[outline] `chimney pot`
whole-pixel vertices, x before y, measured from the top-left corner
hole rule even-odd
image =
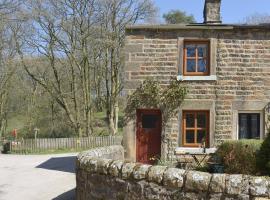
[[[204,11],[204,23],[207,24],[220,24],[222,23],[220,14],[221,0],[205,0]]]

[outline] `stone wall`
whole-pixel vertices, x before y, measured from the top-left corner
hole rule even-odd
[[[163,166],[154,166],[129,162],[123,161],[123,147],[119,146],[113,146],[92,150],[78,155],[76,177],[77,181],[76,200],[133,200],[176,199],[191,200],[202,199],[210,199],[215,200],[224,199],[228,200],[237,199],[270,199],[270,177],[256,177],[244,175],[211,174],[203,172],[190,171],[174,168],[170,168]],[[121,160],[114,160],[110,159],[110,155],[113,157]],[[104,158],[102,158],[104,153]]]
[[[178,27],[154,26],[140,28],[132,27],[127,29],[126,34],[126,38],[125,90],[128,95],[133,92],[140,83],[148,77],[159,80],[164,85],[168,84],[170,77],[176,77],[181,74],[181,58],[181,41],[188,39],[206,39],[211,41],[211,73],[212,77],[204,80],[183,80],[183,84],[188,88],[188,94],[183,105],[179,110],[179,114],[170,120],[168,127],[163,135],[164,141],[171,140],[171,145],[166,147],[164,151],[170,151],[172,157],[175,148],[181,146],[181,116],[182,110],[189,109],[205,109],[210,110],[210,146],[212,147],[228,139],[237,139],[237,123],[238,111],[259,111],[264,115],[264,108],[269,103],[270,95],[270,36],[269,27],[263,27],[211,26],[193,26]],[[262,134],[266,134],[266,130],[262,127]],[[135,137],[130,137],[125,140],[134,140]]]

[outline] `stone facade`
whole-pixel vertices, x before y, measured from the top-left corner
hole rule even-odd
[[[194,199],[207,200],[217,200],[222,199],[226,200],[233,199],[270,199],[270,177],[257,177],[242,175],[212,174],[194,171],[190,171],[162,166],[154,166],[129,162],[121,160],[111,160],[108,152],[111,152],[111,158],[121,159],[123,155],[123,147],[119,146],[112,147],[97,149],[80,154],[77,159],[77,165],[76,178],[77,182],[76,195],[76,200],[125,200],[163,199],[170,200],[178,199],[189,200]],[[103,158],[103,152],[105,158]]]
[[[125,90],[126,94],[132,93],[140,83],[147,78],[151,77],[160,81],[161,84],[167,85],[171,77],[177,77],[188,89],[188,93],[178,115],[171,119],[168,126],[163,134],[163,138],[170,141],[170,145],[165,143],[162,151],[163,156],[168,154],[172,156],[175,149],[181,145],[181,130],[182,110],[191,109],[206,110],[210,110],[210,146],[213,147],[225,140],[232,139],[238,139],[237,127],[238,119],[238,113],[241,111],[256,111],[260,113],[262,122],[261,127],[261,138],[264,137],[267,131],[265,126],[266,122],[266,114],[265,109],[270,100],[270,27],[266,25],[264,26],[240,26],[218,25],[167,25],[139,26],[134,26],[128,27],[126,31],[125,68]],[[183,76],[182,71],[183,53],[182,51],[183,41],[187,39],[200,40],[209,40],[211,45],[210,62],[210,75],[206,77],[187,77]],[[124,144],[128,143],[128,156],[134,160],[135,146],[135,130],[131,133],[127,133]],[[132,122],[128,125],[128,131],[137,129],[131,126],[136,123]]]

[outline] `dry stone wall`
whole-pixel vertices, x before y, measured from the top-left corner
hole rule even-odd
[[[213,174],[195,171],[189,171],[175,168],[171,168],[164,166],[155,166],[123,161],[123,154],[124,151],[122,146],[113,146],[111,147],[105,147],[85,152],[79,155],[77,159],[77,166],[76,177],[77,181],[76,198],[78,200],[145,200],[163,199],[174,200],[178,199],[188,200],[205,199],[218,200],[223,199],[225,200],[242,199],[246,200],[251,199],[270,199],[270,177],[258,177],[243,175]],[[119,160],[111,159],[112,157]]]

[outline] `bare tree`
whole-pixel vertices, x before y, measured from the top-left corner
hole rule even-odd
[[[122,88],[123,57],[121,52],[124,45],[125,29],[126,25],[135,23],[152,18],[156,12],[156,8],[151,0],[61,0],[57,1],[51,0],[28,0],[22,15],[25,20],[24,27],[21,22],[14,30],[14,37],[16,40],[16,46],[23,66],[28,75],[41,86],[43,87],[50,96],[64,111],[68,120],[69,124],[76,132],[79,136],[92,134],[92,113],[96,110],[101,110],[104,103],[108,120],[108,127],[111,134],[115,134],[117,131],[119,103],[119,95]],[[19,30],[25,32],[24,37],[15,34]]]
[[[104,50],[105,58],[104,64],[105,68],[106,104],[106,112],[108,120],[108,126],[111,134],[116,134],[118,127],[119,98],[119,94],[122,88],[121,76],[123,69],[123,55],[120,53],[124,45],[125,31],[125,27],[128,25],[134,24],[138,22],[152,18],[156,15],[157,10],[151,0],[103,0],[99,2],[100,10],[102,11],[100,14],[102,20],[104,37],[107,42],[106,47]]]
[[[256,13],[247,17],[246,18],[244,21],[246,24],[252,24],[256,25],[266,23],[270,23],[270,15],[268,14],[262,14]]]
[[[76,1],[68,0],[55,1],[51,0],[46,0],[42,1],[30,1],[28,5],[29,9],[28,14],[29,18],[28,25],[34,31],[30,38],[26,38],[28,47],[34,50],[31,56],[35,57],[39,56],[42,61],[37,63],[32,68],[25,63],[25,57],[24,52],[20,50],[23,45],[16,43],[25,69],[32,79],[42,85],[51,96],[64,110],[71,125],[80,136],[91,134],[91,116],[92,110],[91,87],[91,63],[90,59],[92,54],[93,49],[90,45],[93,37],[92,30],[94,30],[94,18],[93,20],[95,6],[94,5],[95,1],[77,0]]]
[[[0,14],[1,18],[0,27],[0,138],[4,132],[5,133],[7,125],[8,103],[8,99],[12,76],[14,75],[16,68],[16,64],[14,61],[16,54],[16,45],[14,40],[13,35],[12,29],[14,21],[13,15],[17,8],[19,2],[15,1],[4,0],[0,2]]]

